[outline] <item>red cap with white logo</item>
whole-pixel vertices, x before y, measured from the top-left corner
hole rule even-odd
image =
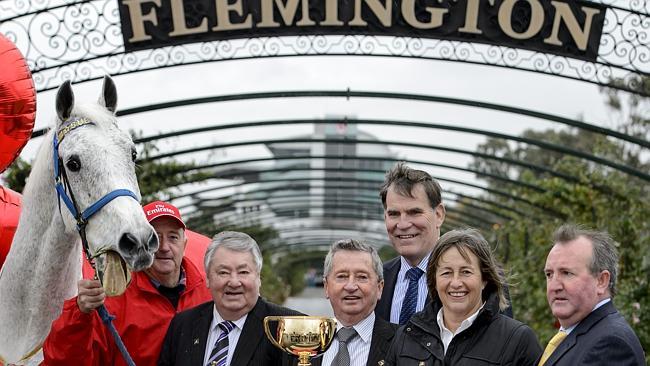
[[[143,206],[143,209],[147,219],[151,223],[155,219],[164,216],[168,216],[176,219],[181,225],[185,230],[186,228],[185,224],[182,219],[178,208],[168,203],[161,201],[156,201]]]

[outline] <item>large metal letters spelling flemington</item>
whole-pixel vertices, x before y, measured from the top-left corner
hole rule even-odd
[[[588,61],[596,61],[607,7],[593,2],[571,0],[334,0],[119,0],[119,8],[125,47],[129,51],[195,42],[264,36],[280,36],[361,34],[445,39],[501,45],[561,55]]]

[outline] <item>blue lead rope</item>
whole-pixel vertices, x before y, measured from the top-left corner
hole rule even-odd
[[[97,310],[99,315],[103,322],[110,331],[113,336],[114,340],[126,363],[130,366],[135,366],[135,364],[127,350],[116,329],[112,323],[112,321],[115,317],[108,312],[104,305],[101,305]]]
[[[92,216],[107,204],[114,199],[121,196],[126,196],[131,197],[139,202],[138,196],[133,192],[127,189],[117,189],[108,193],[81,213],[79,210],[65,173],[65,168],[58,152],[59,145],[67,133],[76,128],[87,125],[94,125],[95,123],[87,119],[76,117],[66,121],[63,128],[56,133],[53,133],[53,165],[55,189],[59,199],[59,210],[61,199],[77,222],[77,227],[86,257],[93,269],[96,269],[89,247],[86,237],[85,228],[88,221]],[[108,312],[103,304],[97,310],[102,321],[111,333],[118,348],[128,366],[136,366],[125,346],[112,322],[115,317]],[[64,184],[69,188],[70,196],[66,192]]]

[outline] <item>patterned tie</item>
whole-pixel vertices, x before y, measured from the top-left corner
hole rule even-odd
[[[337,354],[332,362],[331,366],[350,366],[350,357],[348,349],[348,342],[358,334],[354,328],[343,327],[337,331],[337,338],[339,342],[339,348]]]
[[[403,301],[399,319],[399,324],[402,325],[406,323],[411,317],[415,312],[418,299],[418,282],[420,278],[424,273],[420,268],[416,267],[407,270],[406,276],[409,280],[408,288]]]
[[[218,324],[218,326],[221,330],[221,332],[217,339],[211,352],[210,357],[206,365],[207,366],[225,366],[228,354],[228,346],[229,348],[228,336],[229,332],[233,330],[235,326],[234,322],[228,321],[224,321]]]
[[[567,333],[563,331],[559,331],[556,335],[553,336],[546,347],[538,365],[539,366],[543,366],[548,359],[555,350],[560,343],[567,337]]]

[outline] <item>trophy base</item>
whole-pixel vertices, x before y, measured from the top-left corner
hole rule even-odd
[[[310,358],[311,354],[311,352],[299,352],[299,361],[297,366],[311,366]]]

